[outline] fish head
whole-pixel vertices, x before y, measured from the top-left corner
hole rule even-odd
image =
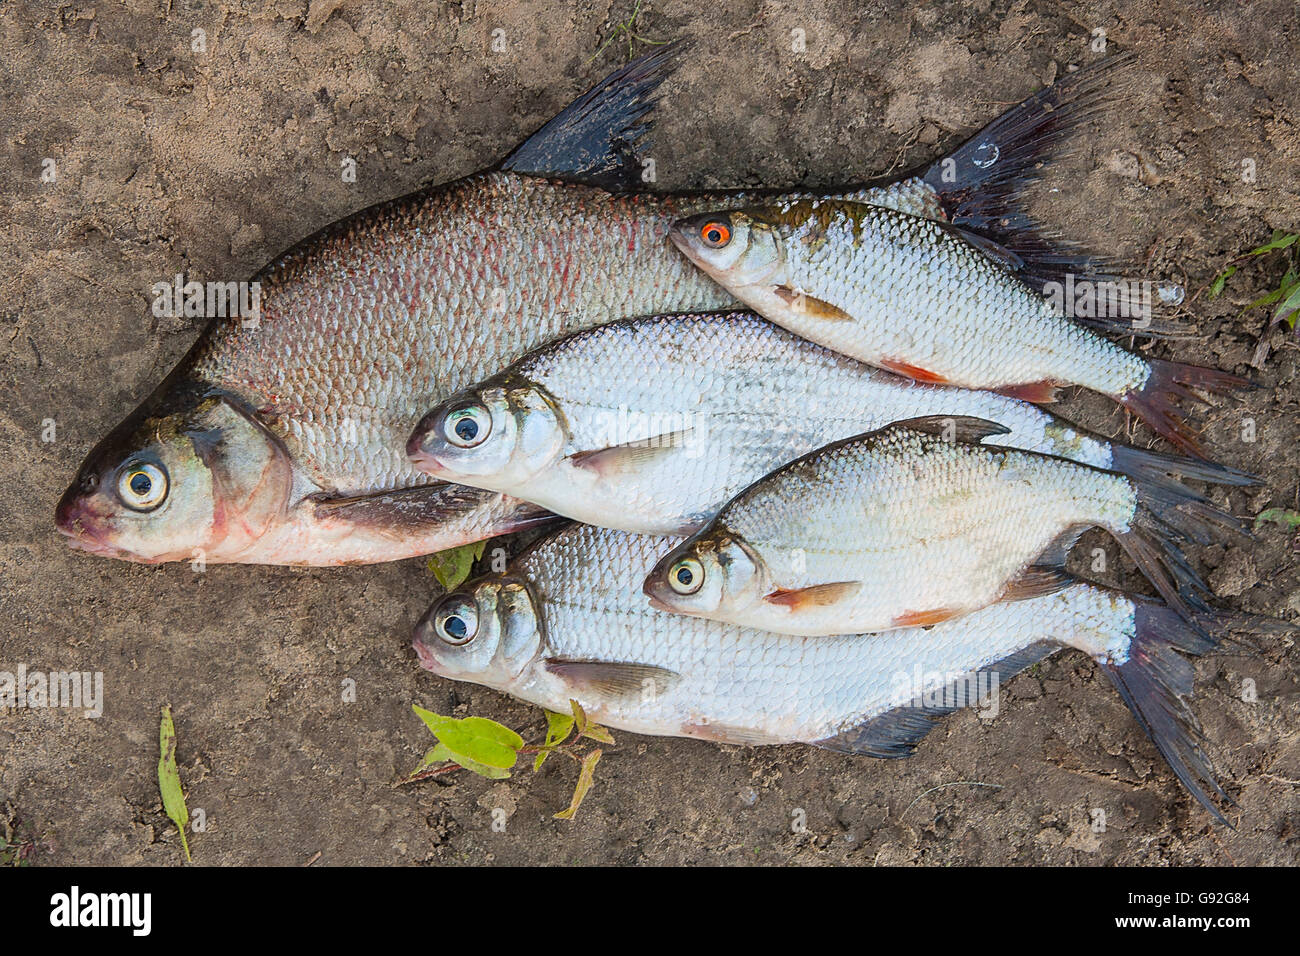
[[[643,590],[657,609],[712,618],[726,617],[731,609],[745,606],[762,597],[766,573],[762,561],[744,539],[722,528],[706,530],[676,547],[657,563],[644,582]]]
[[[690,216],[677,221],[669,228],[669,238],[688,258],[726,288],[736,291],[751,287],[766,288],[787,284],[788,271],[784,247],[777,222],[762,217],[756,211],[732,210]]]
[[[228,560],[248,548],[285,514],[293,482],[288,454],[277,438],[232,399],[208,393],[157,407],[143,406],[106,436],[89,454],[56,508],[56,525],[71,547],[98,555],[145,563],[185,560]]]
[[[422,418],[407,443],[407,456],[420,470],[444,480],[504,491],[517,488],[560,459],[568,435],[553,397],[542,387],[523,380],[493,382],[463,393],[443,403]]]
[[[537,603],[527,585],[513,578],[491,575],[442,597],[431,605],[415,628],[413,645],[423,667],[441,676],[501,688],[509,686],[539,654],[543,644],[542,622]]]

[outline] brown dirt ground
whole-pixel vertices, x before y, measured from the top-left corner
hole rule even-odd
[[[0,486],[0,668],[102,670],[108,704],[97,722],[63,710],[0,713],[0,807],[41,839],[38,862],[176,865],[177,833],[162,814],[155,775],[159,705],[174,705],[190,807],[204,809],[210,826],[191,840],[200,864],[395,863],[862,863],[1295,864],[1300,856],[1300,752],[1297,650],[1289,640],[1222,652],[1200,664],[1196,706],[1239,807],[1236,832],[1214,826],[1182,791],[1107,682],[1081,654],[1065,654],[1010,684],[1000,718],[985,726],[967,711],[942,723],[909,761],[856,760],[799,746],[754,750],[621,734],[576,822],[550,819],[568,801],[575,773],[563,759],[500,783],[469,776],[395,790],[392,785],[431,742],[409,705],[495,717],[537,735],[541,713],[488,690],[441,681],[418,669],[407,633],[436,588],[421,561],[352,569],[140,567],[73,554],[53,536],[51,509],[88,448],[180,359],[198,331],[193,322],[151,318],[147,290],[180,270],[196,278],[242,278],[302,236],[364,205],[487,166],[624,56],[616,44],[586,63],[631,3],[383,3],[329,0],[17,3],[0,6],[4,189],[0,316],[0,453],[10,463]],[[653,38],[693,35],[697,44],[668,91],[655,150],[661,187],[834,185],[933,159],[966,132],[1068,68],[1097,58],[1087,47],[1094,28],[1141,56],[1133,97],[1068,166],[1040,212],[1064,231],[1198,289],[1235,252],[1300,222],[1296,6],[1289,0],[1226,4],[989,1],[929,4],[721,0],[702,21],[696,2],[660,0],[641,12],[640,31]],[[1214,495],[1241,516],[1297,503],[1297,340],[1273,331],[1259,391],[1209,413],[1212,454],[1266,476],[1266,489]],[[1300,607],[1295,540],[1270,526],[1253,546],[1193,552],[1227,606],[1294,618]],[[1264,320],[1241,309],[1277,272],[1255,267],[1234,279],[1224,297],[1191,305],[1206,341],[1155,347],[1158,353],[1245,372]],[[1130,428],[1106,401],[1071,399],[1064,413],[1110,435]],[[343,156],[360,160],[356,184],[340,182]],[[504,29],[509,52],[489,52],[492,29]],[[341,703],[342,680],[356,679],[359,701]],[[57,160],[57,182],[39,180],[44,157]],[[1090,809],[1106,810],[1107,831],[1091,832]],[[207,53],[190,52],[193,29],[207,31]],[[44,419],[57,420],[57,441],[40,441]],[[1255,419],[1258,441],[1240,440],[1243,419]],[[509,814],[505,833],[490,827],[495,807]],[[793,29],[805,30],[807,51],[791,52]],[[1239,175],[1245,158],[1257,162],[1255,184]],[[1241,700],[1244,679],[1255,681],[1258,701]],[[806,811],[806,833],[791,828],[796,807]]]

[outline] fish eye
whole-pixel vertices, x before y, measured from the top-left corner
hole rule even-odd
[[[482,443],[491,432],[491,418],[487,409],[479,404],[465,406],[454,410],[447,415],[443,428],[446,440],[457,447],[464,448],[472,448]]]
[[[123,503],[134,510],[144,512],[152,510],[160,505],[168,494],[168,475],[162,467],[151,463],[136,463],[123,468],[120,475],[117,488],[118,494]]]
[[[700,562],[693,558],[683,558],[674,564],[669,570],[668,579],[670,587],[678,594],[687,595],[697,592],[702,586],[704,579],[704,571]]]
[[[726,246],[731,241],[731,230],[728,224],[719,220],[710,220],[701,227],[700,236],[705,245],[711,248],[720,248]]]
[[[478,615],[475,603],[467,597],[456,595],[445,600],[435,616],[435,629],[440,639],[449,645],[458,646],[466,644],[474,638],[478,625]]]

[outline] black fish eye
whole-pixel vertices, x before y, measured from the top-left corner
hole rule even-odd
[[[444,624],[444,628],[449,636],[458,639],[463,638],[467,631],[467,624],[461,617],[453,615],[447,618]]]
[[[143,498],[147,496],[152,486],[152,481],[146,473],[142,472],[137,472],[130,476],[129,485],[132,491],[138,496]]]
[[[478,425],[470,418],[463,418],[455,423],[455,433],[462,439],[468,442],[473,440],[478,435]]]
[[[688,567],[682,566],[677,570],[676,579],[682,585],[688,586],[693,582],[694,575]]]

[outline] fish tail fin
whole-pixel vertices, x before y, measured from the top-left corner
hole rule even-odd
[[[1215,647],[1218,642],[1197,624],[1186,621],[1173,609],[1154,601],[1134,598],[1134,633],[1123,660],[1106,660],[1099,662],[1138,722],[1184,786],[1220,823],[1232,827],[1212,798],[1211,793],[1232,805],[1236,805],[1217,781],[1211,760],[1204,749],[1205,736],[1184,699],[1193,689],[1194,667],[1185,655],[1201,655]],[[1214,624],[1215,615],[1207,615],[1207,624]]]
[[[935,191],[950,222],[991,239],[1024,262],[1017,275],[1035,290],[1064,279],[1065,275],[1100,277],[1118,269],[1118,262],[1089,254],[1077,244],[1048,231],[1028,215],[1020,201],[1024,188],[1039,177],[1043,160],[1077,130],[1118,98],[1113,87],[1121,69],[1135,60],[1131,54],[1119,54],[1068,75],[999,116],[947,156],[932,164],[922,178]]]
[[[1235,518],[1218,508],[1206,498],[1169,475],[1154,475],[1144,478],[1129,478],[1136,495],[1136,509],[1128,531],[1117,534],[1117,539],[1168,604],[1189,620],[1210,610],[1204,599],[1210,592],[1198,573],[1192,568],[1180,546],[1185,541],[1208,544],[1227,534],[1249,537],[1248,529]]]
[[[1232,467],[1174,454],[1166,453],[1115,443],[1111,445],[1111,460],[1110,469],[1124,474],[1138,481],[1165,482],[1189,479],[1225,486],[1245,486],[1261,484],[1261,479],[1257,476]]]
[[[1117,397],[1118,401],[1140,418],[1151,428],[1182,451],[1203,459],[1204,453],[1199,434],[1192,427],[1179,405],[1180,400],[1205,404],[1205,400],[1196,390],[1225,396],[1234,390],[1256,387],[1249,380],[1216,369],[1149,358],[1150,372],[1144,384]]]

